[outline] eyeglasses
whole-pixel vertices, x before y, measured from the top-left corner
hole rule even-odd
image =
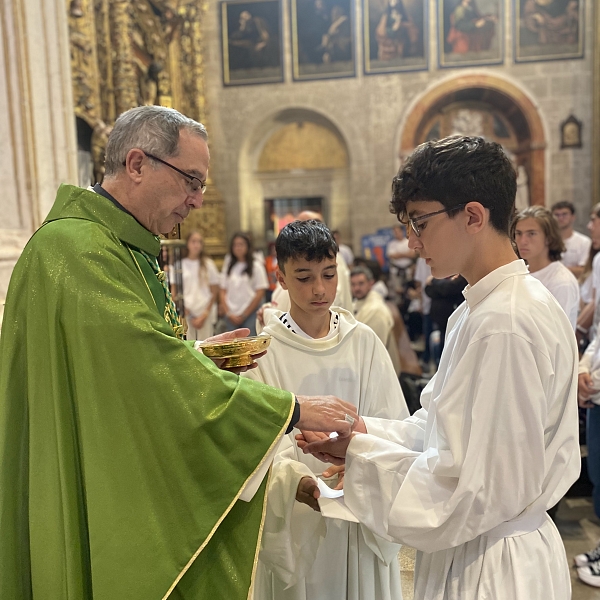
[[[194,193],[200,191],[204,194],[207,188],[206,182],[202,182],[199,178],[191,175],[183,171],[171,164],[164,160],[146,152],[144,153],[147,157],[157,161],[169,167],[185,177],[187,180],[187,184],[191,192]],[[125,160],[122,164],[125,166],[126,162]]]
[[[424,226],[419,227],[419,223],[420,223],[432,217],[440,214],[449,213],[463,209],[467,205],[464,203],[455,206],[430,213],[414,218],[409,218],[406,220],[399,220],[404,225],[410,225],[416,236],[420,238],[421,232],[424,228]],[[407,235],[409,231],[407,228]]]

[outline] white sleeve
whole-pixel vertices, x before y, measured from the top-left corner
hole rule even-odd
[[[378,535],[428,553],[458,546],[519,515],[534,502],[546,506],[564,491],[561,482],[569,486],[573,473],[571,420],[564,418],[550,444],[556,460],[546,454],[545,427],[554,377],[551,361],[521,337],[509,334],[496,334],[472,343],[435,400],[435,431],[428,425],[426,436],[433,434],[422,453],[371,435],[358,435],[350,442],[346,459],[345,502],[358,519]],[[553,484],[545,482],[548,459],[555,467],[548,476]]]
[[[557,286],[553,286],[552,293],[568,317],[574,330],[575,330],[579,308],[579,299],[580,295],[579,288],[575,280],[571,283],[567,282],[562,283]]]
[[[265,290],[269,288],[268,277],[264,265],[257,261],[255,261],[253,267],[253,274],[251,282],[252,289],[256,292],[260,290]]]

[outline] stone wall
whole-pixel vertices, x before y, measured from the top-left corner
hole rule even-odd
[[[206,20],[206,84],[213,179],[226,199],[228,231],[250,228],[259,242],[264,233],[263,200],[268,197],[274,181],[262,182],[256,171],[261,148],[277,126],[277,116],[294,109],[323,117],[335,127],[346,144],[349,158],[345,184],[338,181],[336,196],[326,195],[331,201],[329,225],[337,229],[358,248],[361,236],[394,222],[388,210],[391,180],[399,165],[400,141],[407,116],[425,94],[444,82],[470,74],[492,75],[517,87],[528,97],[539,112],[545,135],[545,203],[549,204],[562,199],[573,200],[578,208],[578,227],[585,227],[592,194],[592,81],[593,31],[592,2],[586,2],[585,29],[585,52],[584,59],[514,64],[511,23],[512,2],[506,2],[505,27],[506,36],[504,64],[494,67],[439,69],[437,63],[436,1],[430,0],[429,39],[429,71],[366,76],[362,71],[361,0],[356,0],[357,73],[355,78],[293,82],[291,76],[292,68],[289,2],[283,1],[284,83],[225,87],[222,83],[219,5],[211,1]],[[337,175],[314,172],[277,174],[278,189],[286,192],[318,189],[326,177],[328,186]],[[583,149],[560,149],[560,124],[572,113],[583,122]]]
[[[0,157],[0,177],[2,220],[0,227],[0,316],[12,270],[26,242],[48,213],[54,201],[56,190],[61,182],[77,183],[76,145],[72,104],[66,10],[64,0],[1,0],[0,5]]]

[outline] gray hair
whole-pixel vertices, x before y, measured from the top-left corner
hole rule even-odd
[[[208,135],[205,126],[183,115],[175,109],[152,105],[133,108],[121,114],[117,119],[108,139],[105,156],[105,175],[109,177],[115,175],[121,169],[129,151],[135,147],[162,158],[177,156],[179,149],[179,136],[182,129],[207,141]]]
[[[351,277],[354,276],[361,275],[365,275],[367,281],[374,281],[374,277],[372,272],[368,267],[364,266],[356,266],[358,267],[354,267],[351,271]]]

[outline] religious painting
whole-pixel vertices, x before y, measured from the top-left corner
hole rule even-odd
[[[283,82],[283,71],[280,0],[266,0],[244,1],[221,1],[221,22],[223,65],[223,80],[225,85]]]
[[[428,68],[427,9],[428,2],[424,0],[363,0],[364,71],[368,74],[386,73],[404,71],[426,70]]]
[[[568,148],[582,148],[582,138],[581,136],[582,122],[572,115],[570,115],[565,121],[561,123],[561,149]]]
[[[355,76],[354,10],[353,10],[354,0],[290,0],[291,12],[293,72],[293,80],[305,80]]]
[[[439,67],[455,67],[502,64],[504,53],[504,0],[438,0],[438,43]]]
[[[515,57],[516,62],[523,62],[564,59],[583,58],[583,30],[584,0],[514,0],[514,33]]]

